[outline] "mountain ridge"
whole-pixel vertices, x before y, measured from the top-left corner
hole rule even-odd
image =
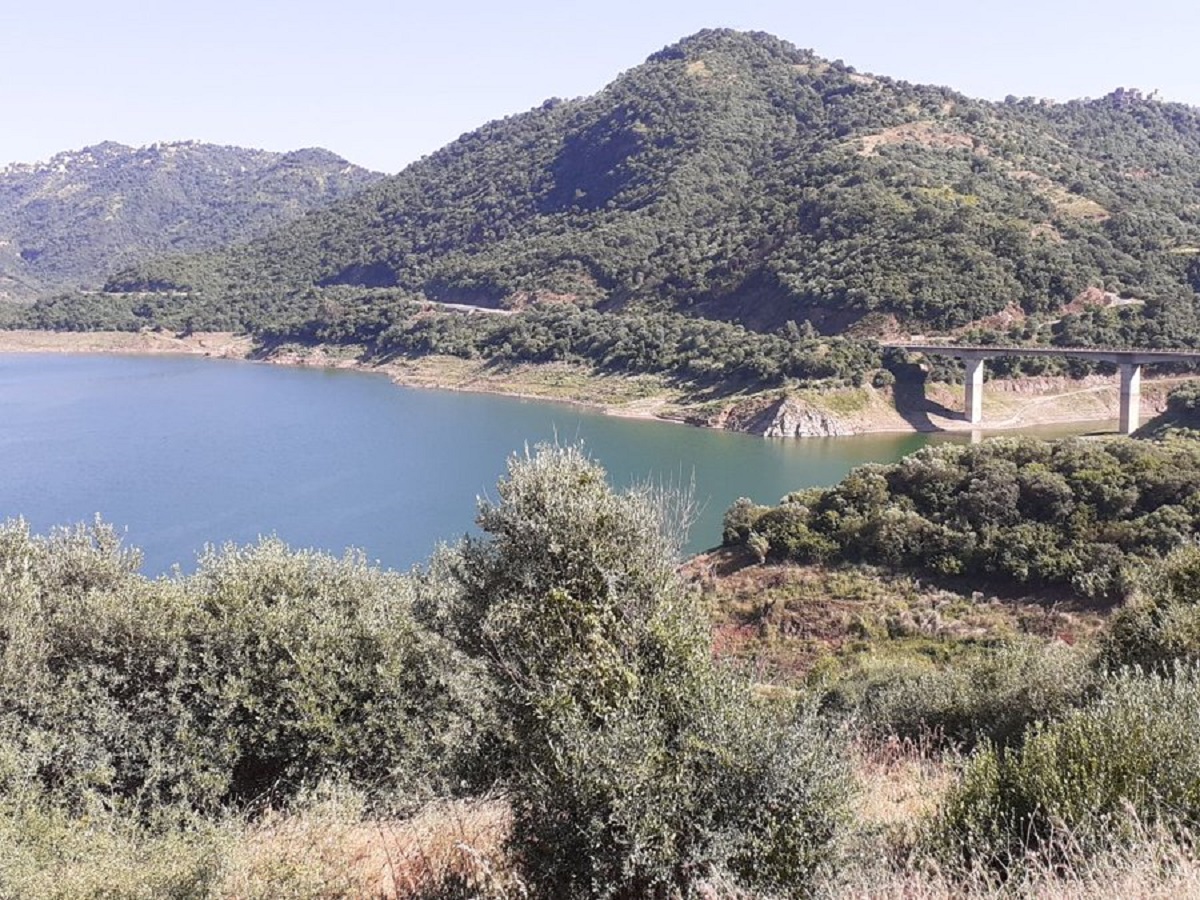
[[[565,302],[607,310],[654,309],[735,321],[766,331],[807,320],[826,333],[858,328],[956,329],[1016,310],[1017,318],[1070,319],[1075,341],[1115,328],[1157,343],[1200,339],[1200,110],[1122,89],[1090,101],[976,100],[949,89],[865,74],[761,32],[705,30],[660,50],[591,97],[557,101],[489,123],[355,195],[232,250],[139,264],[110,279],[111,291],[177,290],[199,298],[225,322],[251,328],[314,316],[321,290],[390,289],[408,298],[496,307]],[[1137,308],[1069,310],[1081,297],[1096,293],[1143,301]],[[164,309],[168,322],[188,301]]]
[[[192,141],[158,143],[136,148],[109,140],[77,150],[61,151],[45,161],[11,164],[0,170],[0,294],[23,300],[54,290],[99,286],[117,269],[166,251],[195,252],[246,240],[318,206],[344,196],[382,177],[352,164],[329,151],[317,148],[281,153]]]

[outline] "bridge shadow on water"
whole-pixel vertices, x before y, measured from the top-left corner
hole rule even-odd
[[[926,390],[927,372],[914,363],[892,369],[897,381],[893,385],[894,407],[901,417],[918,431],[927,432],[944,430],[930,419],[931,413],[947,419],[966,421],[966,416],[964,412],[952,409],[927,397]]]

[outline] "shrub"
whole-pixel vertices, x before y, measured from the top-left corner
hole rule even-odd
[[[985,740],[1004,745],[1018,742],[1029,724],[1054,718],[1082,702],[1094,684],[1089,655],[1079,649],[1060,644],[1024,641],[972,653],[939,670],[907,675],[885,684],[865,697],[861,713],[873,730],[912,738],[931,731],[952,742],[969,746]]]
[[[820,657],[807,677],[810,683],[820,692],[822,711],[828,716],[843,719],[859,716],[877,693],[887,690],[888,686],[898,681],[915,679],[935,671],[935,663],[925,655],[901,652],[893,654],[877,653],[865,653],[858,655],[847,669],[831,655]],[[876,622],[868,623],[859,619],[854,624],[855,631],[868,640],[880,637],[881,630]]]
[[[1098,699],[1055,722],[1035,724],[1020,747],[1005,749],[986,744],[970,758],[961,783],[950,793],[933,836],[941,851],[960,861],[1008,867],[1031,852],[1053,857],[1064,841],[1075,851],[1099,852],[1138,838],[1142,827],[1191,828],[1200,825],[1200,669],[1179,665],[1171,673],[1147,675],[1130,669],[1107,678]]]
[[[1190,380],[1178,386],[1170,391],[1167,398],[1167,406],[1169,411],[1178,415],[1194,413],[1200,410],[1200,380]]]
[[[733,677],[713,674],[706,685],[688,685],[692,709],[671,714],[661,699],[649,697],[608,718],[602,727],[565,715],[547,726],[544,746],[530,745],[529,759],[513,776],[514,848],[527,880],[540,896],[641,897],[687,895],[709,880],[786,895],[807,894],[836,857],[837,844],[848,822],[849,777],[841,748],[809,706],[773,708],[751,701],[743,684]]]
[[[756,504],[748,498],[739,497],[729,508],[724,515],[723,520],[722,543],[727,546],[745,542],[757,520],[767,508]]]
[[[0,787],[23,782],[42,786],[54,800],[79,808],[94,800],[149,810],[160,804],[211,810],[231,800],[282,799],[326,776],[344,777],[381,796],[398,789],[415,792],[437,788],[472,745],[484,703],[469,660],[457,657],[450,644],[419,627],[411,615],[411,583],[404,577],[369,568],[358,556],[335,559],[321,554],[290,551],[278,541],[205,553],[194,576],[150,581],[136,573],[137,555],[122,548],[111,528],[99,524],[34,538],[22,522],[0,527],[0,765]]]
[[[1145,568],[1141,573],[1133,594],[1124,606],[1111,619],[1102,643],[1102,660],[1110,670],[1133,664],[1148,669],[1163,670],[1177,660],[1200,661],[1200,547],[1193,545],[1175,551],[1159,565]]]
[[[861,466],[828,490],[807,492],[798,508],[789,500],[770,510],[743,503],[730,510],[726,541],[748,543],[755,534],[768,541],[770,556],[805,560],[830,558],[920,569],[938,575],[978,574],[1017,584],[1066,586],[1088,599],[1117,600],[1127,587],[1127,572],[1191,540],[1200,521],[1200,443],[1180,440],[1159,444],[1124,439],[1098,442],[997,438],[976,446],[929,446],[894,464]]]
[[[794,503],[785,503],[761,514],[754,523],[751,536],[760,535],[766,542],[769,556],[782,560],[790,559],[800,562],[815,562],[825,560],[837,550],[837,545],[830,539],[812,530],[808,524],[809,512],[804,506]]]
[[[727,877],[744,885],[802,892],[832,855],[845,814],[848,784],[843,756],[810,710],[762,709],[752,701],[748,685],[713,666],[704,611],[676,574],[677,528],[649,490],[613,493],[600,468],[576,449],[552,447],[510,462],[508,476],[498,486],[499,502],[482,504],[479,519],[487,538],[466,543],[456,564],[457,591],[439,581],[443,596],[427,603],[431,618],[466,651],[484,660],[496,682],[514,816],[513,849],[528,883],[542,896],[643,897],[689,894],[708,878]]]
[[[896,381],[896,377],[890,370],[884,369],[878,369],[872,375],[871,382],[873,387],[878,388],[882,388],[894,385]]]

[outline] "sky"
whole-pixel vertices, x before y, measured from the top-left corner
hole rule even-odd
[[[488,121],[524,111],[551,97],[571,98],[591,94],[652,53],[704,27],[725,27],[768,32],[831,59],[841,59],[861,71],[950,87],[972,96],[998,100],[1008,95],[1058,98],[1099,97],[1119,86],[1159,91],[1160,98],[1200,106],[1200,2],[1181,0],[1059,0],[992,2],[917,0],[724,0],[615,0],[577,5],[561,0],[422,0],[295,0],[267,3],[260,0],[60,0],[0,15],[0,164],[43,161],[56,153],[110,140],[137,146],[163,141],[196,140],[281,151],[320,146],[371,169],[392,173]]]

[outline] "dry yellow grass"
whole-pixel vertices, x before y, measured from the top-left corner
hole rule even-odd
[[[184,337],[161,331],[115,332],[62,332],[23,330],[0,330],[0,352],[81,353],[152,354],[160,353],[200,355],[223,358],[245,358],[253,348],[249,337],[228,332],[200,332]]]
[[[407,897],[424,895],[439,886],[453,881],[468,886],[479,896],[494,897],[519,896],[521,892],[506,856],[504,846],[511,827],[511,813],[506,803],[492,800],[472,802],[445,802],[426,807],[411,819],[402,822],[378,824],[372,829],[360,829],[360,858],[370,870],[380,874],[375,887],[378,896]]]
[[[906,837],[915,838],[916,825],[933,813],[942,796],[955,779],[953,762],[936,749],[934,741],[891,737],[880,741],[861,739],[854,744],[852,749],[860,790],[856,803],[856,818],[867,829],[900,830]]]
[[[497,898],[522,896],[503,850],[512,819],[506,803],[496,800],[434,802],[406,820],[365,820],[338,802],[300,814],[269,817],[249,830],[227,862],[227,874],[219,894],[231,898],[305,897],[404,898],[431,896],[450,884],[466,889],[470,896]]]
[[[494,799],[434,802],[403,821],[364,818],[360,803],[352,796],[335,796],[292,813],[269,814],[249,825],[235,821],[157,837],[102,821],[86,823],[34,812],[7,823],[23,834],[0,830],[0,897],[49,898],[189,896],[249,900],[272,898],[396,898],[475,897],[502,900],[527,896],[505,850],[512,815],[506,803]],[[1192,847],[1178,845],[1167,835],[1148,830],[1134,847],[1091,858],[1066,851],[1071,864],[1054,867],[1034,861],[1005,885],[983,869],[961,874],[941,868],[920,849],[920,829],[957,777],[957,760],[938,756],[927,741],[859,741],[851,748],[861,787],[856,809],[859,836],[843,866],[818,890],[821,897],[939,900],[954,898],[1045,898],[1061,900],[1200,897],[1200,863]],[[716,876],[700,895],[715,900],[752,900],[753,896]]]
[[[1033,900],[1180,900],[1200,897],[1200,863],[1191,852],[1166,841],[1154,841],[1124,852],[1116,853],[1088,862],[1080,861],[1068,869],[1033,866],[1022,876],[1006,884],[1000,884],[980,872],[961,877],[935,870],[904,872],[882,869],[852,873],[830,892],[831,896],[853,900],[985,900],[993,898],[1026,898]]]
[[[856,139],[859,145],[858,154],[862,156],[872,156],[877,154],[879,146],[906,144],[912,144],[937,149],[973,149],[976,141],[968,134],[942,128],[931,120],[923,120],[889,127]]]
[[[862,840],[850,865],[839,873],[824,893],[831,898],[918,900],[989,900],[993,898],[1032,898],[1051,900],[1166,900],[1170,898],[1200,898],[1200,862],[1193,847],[1179,844],[1163,833],[1146,831],[1134,846],[1097,857],[1072,852],[1069,840],[1064,842],[1069,865],[1052,865],[1034,858],[1006,884],[999,881],[991,871],[980,869],[965,873],[946,871],[919,849],[921,827],[936,811],[939,803],[957,779],[958,759],[940,756],[931,742],[892,739],[879,742],[857,741],[852,749],[861,792],[856,802],[856,817],[863,829]]]

